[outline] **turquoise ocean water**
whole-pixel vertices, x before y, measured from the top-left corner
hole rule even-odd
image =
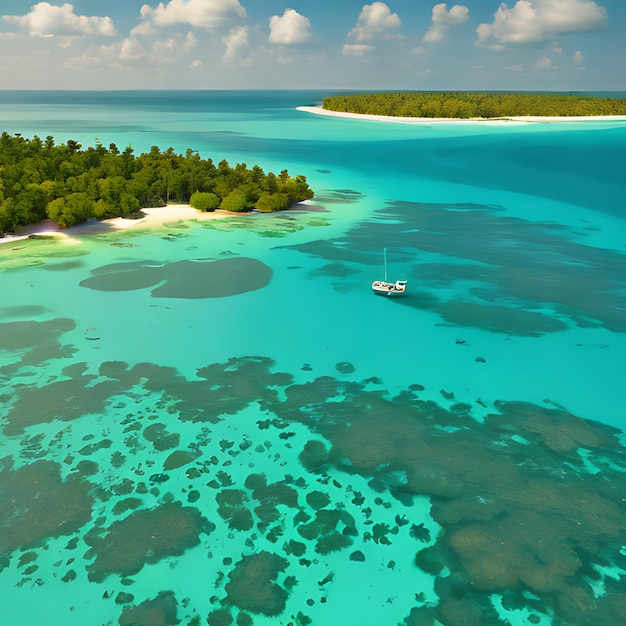
[[[0,92],[2,131],[95,144],[199,150],[200,156],[306,176],[316,197],[295,211],[73,237],[62,242],[38,239],[0,245],[0,589],[5,623],[30,625],[309,624],[617,624],[626,617],[626,487],[624,369],[626,358],[626,121],[492,126],[447,124],[414,126],[330,118],[297,111],[296,106],[320,104],[325,92]],[[369,284],[383,275],[383,248],[387,248],[390,278],[408,279],[408,295],[394,300],[373,296]]]

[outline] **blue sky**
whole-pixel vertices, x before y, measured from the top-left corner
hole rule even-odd
[[[626,0],[469,0],[444,3],[422,0],[396,0],[368,2],[349,0],[91,0],[62,1],[2,0],[0,7],[0,88],[5,89],[285,89],[316,88],[329,89],[626,90]]]

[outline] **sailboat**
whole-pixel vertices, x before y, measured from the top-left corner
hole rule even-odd
[[[385,247],[384,250],[384,281],[374,281],[372,284],[372,288],[375,294],[389,296],[405,295],[407,282],[406,280],[398,280],[394,282],[388,282],[387,273],[387,252]]]

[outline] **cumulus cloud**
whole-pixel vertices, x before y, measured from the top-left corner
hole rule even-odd
[[[141,16],[145,22],[133,30],[133,34],[143,34],[142,29],[148,31],[153,27],[162,28],[181,24],[200,28],[215,29],[231,18],[236,17],[242,18],[248,16],[245,10],[238,0],[170,0],[165,3],[161,2],[154,8],[146,4],[141,7]]]
[[[153,27],[150,21],[145,21],[135,27],[130,31],[130,35],[133,36],[141,35],[142,36],[148,36],[156,34],[157,30]]]
[[[605,27],[608,22],[608,14],[606,8],[591,0],[519,0],[510,8],[506,3],[502,3],[494,15],[493,24],[481,24],[477,29],[478,39],[477,44],[495,48],[501,48],[508,44],[524,44],[540,42],[558,34],[585,32]]]
[[[249,65],[251,61],[246,57],[249,47],[249,27],[241,26],[232,29],[227,35],[221,39],[226,46],[226,51],[222,57],[223,63],[234,65]]]
[[[387,5],[382,2],[374,2],[370,5],[364,5],[360,14],[355,28],[350,31],[349,35],[355,37],[357,41],[365,41],[377,38],[386,38],[391,36],[391,31],[400,27],[402,23],[399,17],[396,13],[392,13]]]
[[[363,44],[345,44],[342,49],[342,54],[346,56],[364,56],[369,53],[375,50],[376,48],[375,46]]]
[[[303,43],[311,39],[310,20],[293,9],[286,9],[282,17],[275,15],[270,18],[269,23],[270,29],[269,42],[282,45],[290,45]]]
[[[447,31],[452,27],[466,21],[469,17],[469,8],[461,5],[454,5],[448,10],[446,3],[439,3],[432,8],[432,23],[422,40],[429,43],[439,42],[445,39]]]
[[[39,2],[31,7],[30,13],[23,16],[4,16],[5,21],[16,24],[25,30],[32,36],[44,37],[65,36],[85,36],[89,35],[114,36],[116,33],[113,21],[110,17],[86,16],[76,15],[73,5],[68,3],[58,7],[47,2]]]
[[[576,52],[572,57],[573,61],[577,64],[582,64],[584,60],[584,57],[580,51],[576,51]]]
[[[145,54],[145,50],[139,41],[133,38],[127,38],[121,43],[119,57],[121,60],[132,61],[142,58]]]
[[[145,40],[136,38],[131,36],[107,46],[103,45],[99,47],[98,51],[101,58],[101,62],[110,64],[114,63],[120,67],[131,65],[136,61],[144,59],[157,64],[177,62],[188,62],[183,55],[189,55],[199,43],[194,33],[190,32],[185,36],[176,34],[172,37],[155,41],[150,45],[146,44]]]

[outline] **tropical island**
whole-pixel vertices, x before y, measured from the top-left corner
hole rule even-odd
[[[343,95],[324,98],[323,109],[327,111],[355,114],[395,117],[466,119],[491,119],[521,117],[567,117],[622,116],[626,115],[626,99],[619,99],[563,94],[496,93],[458,92],[387,92]]]
[[[232,168],[225,159],[215,165],[211,158],[202,159],[196,151],[188,149],[185,155],[176,154],[173,148],[162,151],[154,145],[149,152],[136,156],[130,144],[121,152],[113,142],[107,148],[100,143],[85,149],[77,141],[71,140],[57,145],[51,135],[44,140],[35,135],[32,139],[4,132],[0,137],[0,235],[50,218],[62,228],[67,228],[94,218],[100,220],[112,218],[140,216],[142,208],[166,206],[170,203],[188,204],[201,211],[220,209],[231,212],[247,212],[252,210],[267,212],[284,210],[314,195],[303,175],[291,177],[286,169],[277,174],[264,172],[258,164],[250,168],[243,162]]]

